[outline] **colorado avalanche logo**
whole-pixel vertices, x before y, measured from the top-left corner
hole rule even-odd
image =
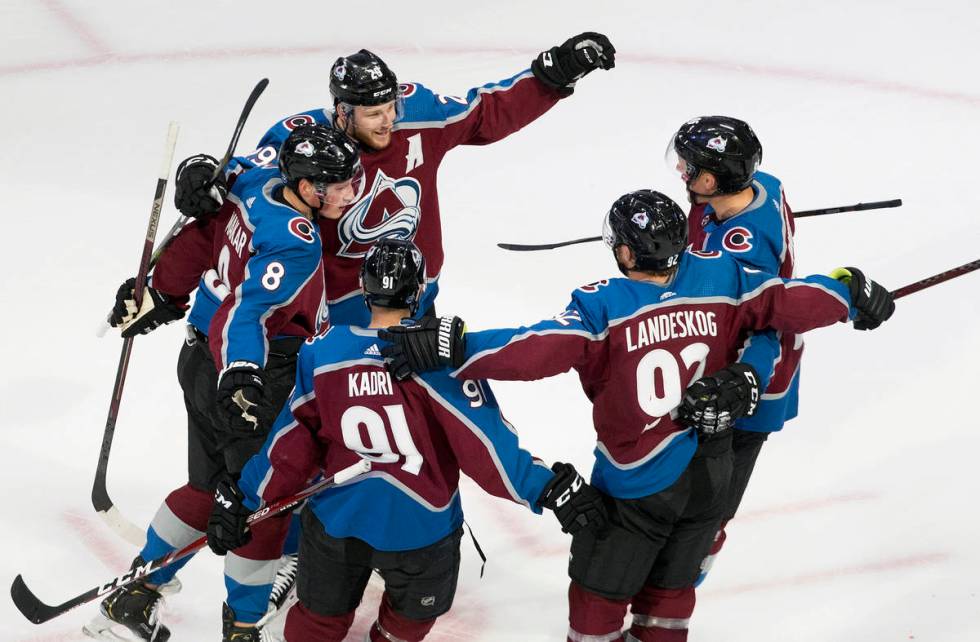
[[[414,239],[421,217],[420,203],[421,199],[421,185],[415,178],[407,177],[392,180],[379,169],[369,190],[345,211],[338,228],[338,234],[341,245],[338,255],[350,258],[362,258],[372,244],[381,238],[387,236],[408,240]]]
[[[741,253],[746,252],[752,249],[752,245],[751,240],[753,236],[749,230],[743,227],[734,227],[726,232],[723,238],[723,245],[725,249],[731,252]]]
[[[709,140],[706,145],[708,149],[712,149],[721,153],[724,153],[726,149],[728,140],[720,136],[718,136]]]

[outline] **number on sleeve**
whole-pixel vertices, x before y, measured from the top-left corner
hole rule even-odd
[[[277,261],[272,261],[267,267],[266,271],[261,280],[262,285],[269,291],[273,291],[278,288],[285,273],[284,265]]]

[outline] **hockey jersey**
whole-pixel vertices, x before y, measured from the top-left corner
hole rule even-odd
[[[754,199],[742,212],[724,221],[717,221],[710,205],[695,206],[689,216],[689,240],[694,249],[728,253],[741,264],[786,278],[794,277],[795,261],[793,242],[795,224],[780,181],[775,177],[763,172],[755,172],[752,184]],[[750,431],[771,432],[781,430],[784,422],[797,416],[801,358],[803,351],[803,337],[798,334],[767,331],[749,336],[741,360],[753,363],[763,379],[767,381],[758,409],[753,416],[740,419],[736,424],[737,428]],[[771,378],[765,375],[759,368],[763,367],[771,372]]]
[[[280,200],[282,182],[278,169],[261,169],[238,177],[219,213],[202,224],[192,222],[177,235],[154,270],[152,286],[176,297],[186,297],[196,286],[198,291],[187,322],[209,337],[209,345],[219,371],[235,361],[245,361],[261,365],[266,363],[269,339],[286,336],[310,337],[317,333],[326,322],[321,243],[318,228],[309,219]]]
[[[593,422],[597,435],[592,484],[614,497],[635,498],[649,495],[672,485],[687,465],[697,446],[697,435],[674,420],[685,389],[697,379],[734,362],[746,332],[771,327],[787,332],[801,332],[854,317],[847,287],[829,277],[813,276],[793,281],[742,266],[722,252],[682,254],[677,274],[665,285],[620,278],[599,281],[575,290],[567,308],[554,317],[530,326],[466,333],[466,361],[453,375],[467,379],[532,380],[576,369],[586,396],[593,402]]]
[[[419,308],[421,314],[432,306],[438,291],[438,280],[444,259],[436,174],[446,153],[458,145],[484,145],[500,140],[535,120],[558,102],[559,95],[539,82],[528,69],[509,78],[471,89],[462,97],[439,94],[418,83],[402,84],[403,113],[394,125],[391,143],[383,150],[362,149],[361,159],[365,174],[361,190],[339,221],[320,220],[329,308],[332,322],[339,325],[367,326],[370,315],[360,294],[359,271],[366,250],[382,236],[392,236],[413,240],[426,258],[427,288]],[[229,168],[232,173],[255,167],[275,166],[279,148],[292,130],[306,124],[333,124],[333,111],[328,109],[315,109],[291,116],[274,125],[262,138],[256,151],[235,161]]]
[[[390,376],[380,355],[377,330],[333,325],[325,334],[306,343],[300,351],[295,391],[277,420],[263,450],[246,464],[239,483],[252,509],[299,491],[317,474],[331,475],[365,457],[374,464],[371,472],[348,483],[325,490],[311,499],[310,507],[332,537],[357,537],[379,550],[391,551],[415,549],[434,543],[461,526],[463,517],[458,485],[461,470],[490,494],[517,502],[540,514],[536,501],[553,474],[548,467],[519,447],[516,431],[501,415],[495,398],[486,382],[452,379],[447,370],[415,376],[400,383]]]

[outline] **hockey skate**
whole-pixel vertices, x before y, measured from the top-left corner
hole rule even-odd
[[[283,555],[280,559],[280,565],[273,583],[273,587],[270,595],[268,609],[260,624],[266,622],[275,617],[278,612],[286,610],[296,600],[295,593],[295,585],[298,569],[298,554]]]
[[[234,611],[225,603],[222,604],[222,622],[223,642],[277,642],[276,638],[266,631],[264,627],[259,624],[253,627],[242,627],[234,625],[235,619]]]
[[[127,628],[139,640],[146,642],[167,642],[171,635],[169,629],[161,623],[159,615],[164,601],[160,591],[149,588],[141,581],[114,590],[100,605],[101,615],[83,627],[83,633],[92,638],[112,642],[133,640],[134,638],[120,635],[112,628],[120,626]]]

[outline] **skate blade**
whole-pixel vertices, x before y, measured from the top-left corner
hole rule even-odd
[[[107,642],[134,642],[135,638],[127,636],[125,637],[118,635],[112,628],[118,625],[104,616],[99,615],[88,624],[82,627],[82,632],[89,637]]]

